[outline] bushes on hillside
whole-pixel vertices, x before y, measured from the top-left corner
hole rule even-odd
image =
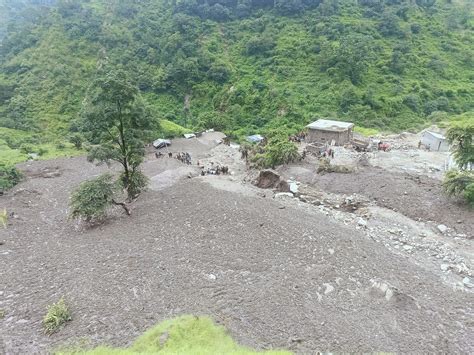
[[[459,121],[454,121],[450,126],[447,133],[447,138],[451,146],[454,158],[461,171],[450,171],[446,173],[445,178],[443,182],[443,186],[447,194],[451,196],[458,196],[464,198],[470,205],[474,207],[474,172],[468,169],[474,166],[474,118],[470,115],[461,115]]]
[[[0,165],[0,195],[20,182],[22,178],[22,174],[21,173],[18,169],[13,166],[8,166],[1,164]]]
[[[252,160],[256,163],[257,166],[265,168],[271,167],[273,168],[278,165],[287,164],[294,162],[300,159],[297,146],[293,142],[289,142],[288,135],[284,129],[280,130],[274,130],[268,133],[269,138],[267,143],[259,149]]]
[[[470,206],[474,207],[474,173],[467,171],[450,171],[446,173],[443,183],[443,187],[446,193],[450,196],[455,196],[460,197],[466,200]]]

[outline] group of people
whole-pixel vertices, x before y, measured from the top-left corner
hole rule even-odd
[[[300,143],[305,140],[306,136],[306,132],[304,131],[302,131],[297,134],[293,135],[289,137],[289,141],[294,142]]]
[[[187,152],[182,152],[177,154],[176,158],[183,163],[189,165],[193,164],[192,163],[191,155]]]
[[[192,163],[192,160],[191,155],[187,152],[181,152],[176,154],[176,159],[177,159],[183,163],[189,165],[193,164]],[[165,154],[159,151],[154,153],[156,158],[161,158],[165,156]],[[172,158],[173,157],[173,153],[172,152],[168,152],[167,154],[169,158]]]
[[[161,158],[166,155],[161,152],[155,152],[155,157],[157,158]],[[173,154],[170,152],[166,154],[169,156],[167,157],[172,158]]]
[[[208,167],[207,169],[203,168],[201,172],[202,177],[203,176],[208,175],[221,175],[221,174],[225,175],[229,174],[229,167],[227,166],[221,166],[219,165],[215,167]]]
[[[333,160],[335,156],[335,152],[334,149],[333,149],[329,147],[329,148],[325,150],[322,154],[323,157],[332,158]]]

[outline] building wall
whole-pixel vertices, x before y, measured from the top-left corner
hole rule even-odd
[[[325,143],[330,144],[333,139],[336,143],[336,145],[343,145],[349,142],[352,138],[352,129],[344,131],[338,132],[309,129],[306,140],[310,143],[314,142]]]
[[[421,140],[422,144],[428,147],[429,146],[431,151],[438,151],[445,152],[449,150],[449,145],[446,140],[440,139],[435,137],[428,133],[424,133]]]

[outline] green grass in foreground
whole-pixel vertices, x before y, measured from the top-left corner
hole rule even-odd
[[[92,350],[83,350],[79,349],[67,350],[62,350],[55,353],[58,355],[75,355],[79,354],[92,355],[124,355],[147,354],[173,355],[182,354],[200,355],[201,354],[216,354],[249,355],[253,354],[282,355],[291,354],[290,352],[284,351],[274,351],[258,352],[239,345],[229,336],[223,327],[215,325],[213,321],[207,317],[197,317],[188,315],[179,317],[175,319],[165,321],[150,329],[137,339],[131,347],[122,349],[118,349],[102,346]]]

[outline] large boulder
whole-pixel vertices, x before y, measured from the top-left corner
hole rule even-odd
[[[276,187],[276,189],[278,192],[287,193],[291,191],[290,186],[287,181],[280,179]]]
[[[273,188],[277,188],[281,181],[280,176],[276,171],[269,169],[261,170],[255,182],[255,185],[260,188],[266,189]]]

